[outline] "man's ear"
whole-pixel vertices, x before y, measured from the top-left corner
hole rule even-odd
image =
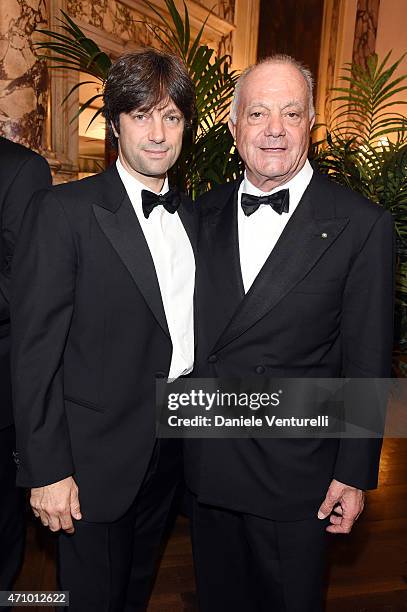
[[[230,118],[228,121],[228,127],[234,140],[235,140],[236,128],[235,122],[234,124]]]

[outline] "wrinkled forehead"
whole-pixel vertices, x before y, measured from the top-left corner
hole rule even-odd
[[[271,104],[278,103],[276,104],[286,103],[289,101],[296,101],[300,104],[306,106],[309,102],[309,96],[307,84],[304,77],[296,67],[288,64],[280,63],[271,63],[257,66],[253,71],[248,74],[242,84],[239,97],[239,104],[242,108],[246,107],[255,102],[263,101]]]

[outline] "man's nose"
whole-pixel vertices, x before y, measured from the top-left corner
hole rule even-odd
[[[150,128],[149,137],[150,140],[156,143],[160,143],[165,141],[165,133],[164,128],[163,121],[161,117],[152,117]]]
[[[276,113],[271,113],[268,117],[265,126],[264,131],[266,136],[270,136],[276,138],[285,135],[285,128],[284,124],[283,119],[280,114]]]

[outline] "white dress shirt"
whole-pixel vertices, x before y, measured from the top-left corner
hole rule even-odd
[[[173,349],[171,363],[168,378],[173,379],[192,371],[194,358],[193,293],[194,295],[195,265],[194,254],[188,237],[182,222],[177,212],[171,214],[161,205],[155,207],[147,219],[143,216],[141,191],[149,189],[126,170],[118,159],[116,163],[118,172],[133,206],[150,251],[154,263]],[[160,194],[164,194],[169,190],[167,177]]]
[[[241,270],[245,292],[247,293],[277,242],[286,225],[299,203],[313,175],[313,169],[307,159],[304,166],[291,180],[269,192],[263,192],[252,184],[248,179],[246,173],[238,191],[238,232]],[[263,196],[289,188],[289,212],[280,215],[269,205],[261,205],[256,212],[249,216],[244,215],[241,205],[241,197],[242,193],[258,196]]]

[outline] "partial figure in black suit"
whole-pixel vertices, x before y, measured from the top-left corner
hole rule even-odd
[[[246,70],[237,85],[229,125],[246,168],[243,179],[220,187],[203,196],[198,203],[201,213],[197,275],[198,333],[195,375],[202,377],[284,377],[288,378],[389,377],[391,364],[393,305],[393,226],[391,214],[349,190],[335,184],[312,169],[307,157],[310,130],[314,122],[311,74],[292,58],[277,56]],[[380,439],[262,439],[190,440],[186,446],[185,465],[188,484],[193,493],[192,530],[199,602],[201,612],[321,612],[326,533],[349,533],[364,505],[364,489],[376,488],[381,444]]]
[[[162,536],[181,470],[180,444],[175,440],[157,440],[155,428],[155,378],[176,378],[192,371],[194,354],[193,301],[195,266],[195,212],[190,200],[168,187],[167,171],[180,155],[184,133],[190,126],[195,113],[194,86],[179,58],[149,49],[121,57],[111,68],[104,91],[104,110],[107,123],[118,145],[118,161],[102,174],[42,192],[26,213],[13,265],[12,312],[12,368],[15,417],[19,458],[18,485],[31,488],[31,504],[35,515],[53,531],[59,531],[59,587],[70,592],[70,612],[135,611],[146,610]]]
[[[10,314],[9,310],[10,270],[15,244],[25,210],[33,194],[38,190],[50,187],[52,182],[49,166],[41,156],[21,145],[0,137],[0,216],[1,222],[0,257],[0,493],[0,590],[9,590],[21,564],[24,538],[24,503],[23,490],[15,488],[16,469],[13,453],[15,449],[15,435],[12,412],[10,366]]]

